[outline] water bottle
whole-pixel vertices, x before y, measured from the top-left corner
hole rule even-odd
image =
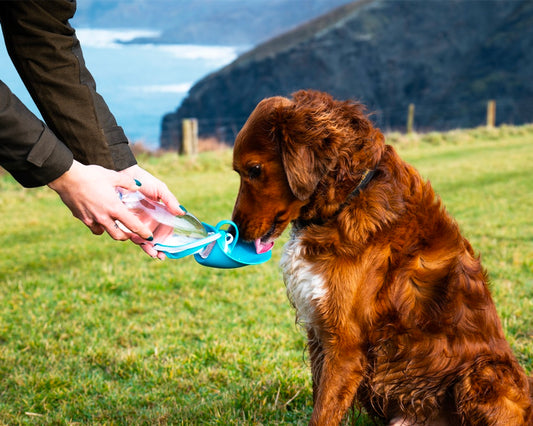
[[[154,237],[152,244],[156,245],[158,244],[170,247],[181,247],[196,241],[206,238],[208,234],[203,224],[194,216],[186,211],[186,215],[176,216],[169,212],[164,204],[147,198],[140,191],[132,192],[119,188],[117,191],[122,201],[128,209],[134,213],[139,219],[151,229]],[[131,232],[124,225],[117,221],[118,226],[126,232]]]

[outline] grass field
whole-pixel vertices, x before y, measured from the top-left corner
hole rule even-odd
[[[116,242],[105,236],[96,237],[70,214],[53,192],[45,188],[24,190],[5,173],[0,180],[0,424],[126,424],[130,425],[169,424],[306,424],[311,411],[311,386],[303,332],[294,323],[294,313],[287,300],[278,265],[283,240],[274,247],[273,260],[265,264],[234,270],[218,270],[201,267],[192,259],[158,261],[150,259],[130,243]],[[494,296],[507,336],[521,364],[531,373],[533,369],[533,126],[524,126],[407,136],[389,135],[403,157],[416,166],[425,178],[429,178],[490,272]],[[140,157],[141,164],[165,181],[188,209],[204,221],[212,224],[230,217],[239,179],[231,170],[231,151],[204,153],[195,162],[169,154],[158,157]],[[356,423],[368,424],[363,415]]]

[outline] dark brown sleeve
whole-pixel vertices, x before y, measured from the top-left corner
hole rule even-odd
[[[60,176],[71,167],[73,159],[71,151],[30,111],[26,108],[4,83],[0,81],[0,165],[9,171],[20,184],[26,187],[33,187],[45,185]]]
[[[102,97],[96,91],[96,85],[85,64],[79,42],[73,29],[68,22],[75,12],[75,2],[67,0],[38,0],[36,1],[0,1],[0,19],[8,51],[14,64],[49,128],[71,151],[75,159],[84,164],[96,164],[113,170],[122,170],[136,163],[123,130],[118,125]]]

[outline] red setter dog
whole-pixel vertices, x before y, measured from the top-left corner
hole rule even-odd
[[[263,100],[256,108],[237,136],[234,148],[234,169],[240,174],[241,184],[233,215],[244,239],[255,240],[258,252],[268,250],[291,221],[292,231],[281,261],[288,295],[307,332],[313,383],[314,407],[311,420],[312,425],[337,425],[349,407],[355,403],[373,416],[395,425],[435,424],[466,425],[533,425],[531,385],[507,343],[487,284],[488,278],[473,250],[428,183],[424,182],[416,170],[401,160],[393,148],[385,144],[383,134],[371,124],[360,104],[334,100],[330,95],[312,91],[298,91],[291,99],[276,97]]]

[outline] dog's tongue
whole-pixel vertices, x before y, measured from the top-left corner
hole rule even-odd
[[[254,242],[256,250],[256,253],[259,254],[265,253],[272,249],[274,243],[273,241],[265,243],[260,240],[262,239],[258,239],[254,241]]]

